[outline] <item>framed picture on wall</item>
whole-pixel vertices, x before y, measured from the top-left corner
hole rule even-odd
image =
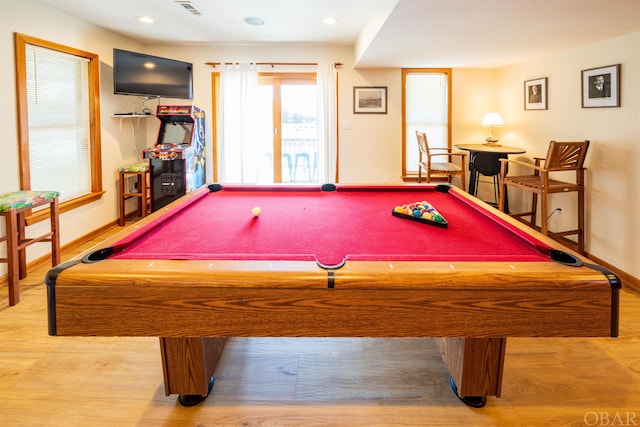
[[[354,114],[387,114],[387,87],[354,87]]]
[[[620,64],[584,70],[581,71],[582,79],[582,108],[612,107],[620,107]]]
[[[547,77],[524,81],[524,106],[525,110],[547,110],[548,106],[547,89]]]

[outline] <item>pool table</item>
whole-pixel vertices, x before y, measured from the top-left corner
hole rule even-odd
[[[444,185],[363,186],[352,185],[290,186],[208,185],[190,193],[126,229],[86,255],[54,267],[46,276],[50,336],[159,336],[166,395],[177,394],[184,406],[196,405],[210,393],[217,363],[228,337],[435,337],[450,375],[451,388],[464,403],[476,407],[484,406],[487,396],[500,396],[507,337],[615,337],[618,333],[619,278],[613,274],[457,188]],[[434,225],[433,219],[403,216],[413,202],[427,202],[446,222]],[[251,215],[254,207],[262,208],[260,216]]]

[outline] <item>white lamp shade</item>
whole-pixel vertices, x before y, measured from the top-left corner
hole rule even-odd
[[[495,112],[490,112],[485,114],[481,124],[481,126],[504,126],[504,122],[499,113]]]

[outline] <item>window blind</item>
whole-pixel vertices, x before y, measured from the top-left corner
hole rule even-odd
[[[84,58],[33,45],[26,45],[26,69],[28,112],[30,177],[32,190],[59,190],[61,202],[91,193],[91,177],[88,66],[89,61]]]
[[[447,75],[443,73],[413,73],[406,76],[406,142],[406,170],[412,172],[417,171],[418,159],[418,148],[415,134],[416,130],[427,133],[428,141],[431,148],[437,147],[448,148],[448,90]]]

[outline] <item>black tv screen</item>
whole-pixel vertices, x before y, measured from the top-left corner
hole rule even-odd
[[[193,85],[192,64],[186,62],[118,49],[114,49],[113,59],[114,81],[114,93],[118,94],[173,98],[192,99],[193,95]]]

